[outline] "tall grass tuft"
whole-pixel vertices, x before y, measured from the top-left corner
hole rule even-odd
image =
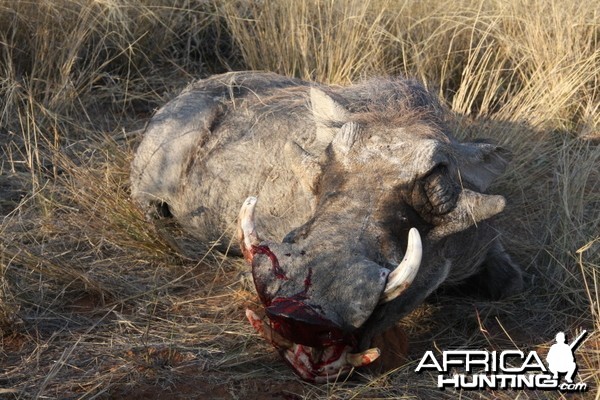
[[[376,2],[351,0],[343,2],[311,0],[301,0],[296,2],[279,2],[269,1],[264,3],[231,1],[224,1],[220,10],[247,66],[252,69],[264,69],[278,72],[282,74],[331,83],[349,83],[358,78],[382,72],[385,66],[385,43],[387,34],[385,28],[394,17],[395,10],[391,9],[393,2],[383,1]]]

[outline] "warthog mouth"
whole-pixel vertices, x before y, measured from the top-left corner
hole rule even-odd
[[[253,311],[248,309],[246,315],[251,324],[261,336],[270,341],[279,352],[283,358],[294,370],[300,377],[306,380],[321,383],[347,375],[353,368],[368,365],[379,357],[380,353],[379,349],[374,348],[358,353],[353,352],[356,342],[353,336],[345,336],[339,329],[323,326],[312,326],[308,324],[294,332],[293,336],[299,340],[293,342],[279,333],[281,327],[287,325],[276,322],[269,316],[268,320],[260,317]],[[324,339],[322,344],[311,346],[299,343],[303,341],[313,342],[317,338]],[[298,327],[298,323],[291,324]],[[341,338],[335,339],[339,334]]]
[[[291,296],[269,298],[253,273],[254,281],[258,295],[266,311],[263,318],[250,309],[246,310],[246,316],[255,330],[275,347],[283,358],[301,378],[310,381],[320,383],[338,379],[350,373],[353,369],[371,364],[381,355],[379,348],[371,348],[364,351],[357,351],[358,339],[353,332],[344,331],[338,324],[326,316],[319,306],[308,304],[309,297],[308,292],[312,282],[312,270],[309,266],[303,284],[305,289]],[[271,272],[276,279],[284,281],[289,280],[280,265],[278,258],[265,242],[261,242],[255,229],[254,218],[254,208],[258,199],[250,196],[244,203],[240,212],[238,231],[242,251],[246,260],[251,264],[256,254],[266,255],[271,262]],[[387,283],[378,303],[384,303],[394,299],[406,290],[418,272],[422,254],[422,247],[418,231],[414,228],[410,230],[408,248],[404,259],[396,269],[387,276]]]
[[[296,295],[284,298],[278,297],[271,300],[266,299],[258,293],[265,308],[266,318],[261,318],[254,311],[247,309],[246,314],[247,318],[258,333],[272,343],[284,359],[302,379],[319,383],[336,377],[348,374],[353,368],[369,364],[380,356],[379,349],[372,349],[359,353],[351,353],[358,342],[353,335],[345,334],[338,325],[324,316],[319,310],[305,302],[308,297],[307,293],[311,283],[312,270],[308,269],[308,274],[304,281],[304,290]],[[288,280],[285,274],[281,269],[276,255],[272,253],[268,247],[263,245],[259,246],[252,245],[249,252],[253,255],[259,253],[267,255],[272,263],[272,272],[279,279]]]

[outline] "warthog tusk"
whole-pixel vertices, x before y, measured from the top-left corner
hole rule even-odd
[[[380,304],[388,302],[396,298],[408,288],[417,274],[422,258],[422,242],[417,228],[411,228],[409,232],[407,250],[404,258],[397,268],[389,274],[386,286],[379,301]]]
[[[278,348],[286,350],[292,348],[293,343],[283,337],[272,329],[270,325],[257,315],[253,310],[247,309],[246,312],[246,316],[251,324],[259,334]]]
[[[372,348],[360,353],[347,353],[346,358],[347,363],[355,367],[360,367],[365,366],[373,362],[379,357],[381,353],[378,348]]]
[[[257,201],[257,197],[249,196],[244,202],[240,210],[238,225],[238,238],[244,247],[249,250],[253,245],[255,246],[259,245],[260,241],[258,233],[256,232],[254,218],[254,212]]]

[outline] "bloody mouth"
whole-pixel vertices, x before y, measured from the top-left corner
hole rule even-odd
[[[378,349],[370,349],[361,353],[353,353],[354,346],[344,341],[335,341],[328,345],[323,345],[315,347],[293,342],[280,334],[277,330],[279,326],[268,319],[259,317],[254,311],[247,309],[246,316],[252,325],[260,335],[269,340],[283,358],[299,377],[310,382],[322,383],[339,379],[351,373],[354,368],[370,364],[379,357],[380,353]],[[297,331],[294,337],[313,341],[315,337],[310,330],[305,332],[306,336],[302,337]],[[316,336],[324,339],[323,335]]]
[[[310,305],[305,301],[309,299],[308,291],[312,282],[312,270],[309,266],[304,283],[304,289],[293,296],[268,298],[259,280],[254,277],[255,285],[261,301],[265,308],[266,318],[262,318],[252,311],[247,309],[246,316],[257,332],[271,342],[283,358],[302,379],[319,383],[337,379],[351,372],[353,368],[369,364],[377,358],[380,354],[378,349],[371,349],[363,353],[353,354],[357,341],[354,335],[343,332],[337,324],[324,316],[319,307]],[[256,253],[268,256],[272,266],[271,271],[277,279],[288,280],[275,254],[265,245],[252,245],[248,252],[251,260]]]

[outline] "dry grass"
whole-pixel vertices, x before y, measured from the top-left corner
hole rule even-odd
[[[591,388],[586,397],[597,398],[600,381],[600,277],[600,7],[596,2],[525,0],[422,1],[350,0],[248,1],[80,0],[34,1],[3,0],[0,7],[0,212],[0,397],[32,398],[260,397],[264,388],[276,398],[408,398],[562,398],[559,392],[439,392],[432,377],[413,373],[415,363],[427,349],[453,347],[547,349],[557,331],[586,328],[593,333],[577,353],[581,377]],[[462,137],[491,137],[512,149],[514,156],[510,169],[491,190],[506,194],[511,208],[502,216],[511,253],[536,280],[523,295],[498,303],[439,294],[403,322],[412,344],[407,365],[384,376],[368,376],[349,382],[315,386],[298,381],[243,320],[243,308],[257,301],[240,274],[244,264],[191,241],[173,225],[150,225],[128,199],[128,166],[143,126],[154,110],[193,77],[239,68],[263,69],[326,82],[346,84],[367,76],[401,73],[421,79],[458,114],[456,134]]]

